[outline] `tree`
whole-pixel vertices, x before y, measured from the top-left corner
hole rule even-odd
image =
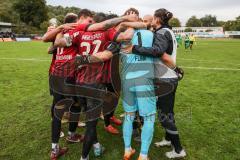
[[[48,21],[44,21],[40,26],[40,29],[43,31],[47,31],[48,25],[49,27],[49,22]]]
[[[232,28],[234,21],[227,21],[224,25],[223,27],[225,31],[232,31]]]
[[[13,23],[17,23],[19,21],[19,17],[17,13],[16,14],[15,10],[12,9],[13,3],[17,0],[3,0],[1,1],[0,10],[0,21],[4,22]]]
[[[209,15],[205,15],[207,16],[203,17],[200,19],[203,27],[213,27],[218,26],[218,24],[216,16]]]
[[[65,23],[64,22],[64,20],[65,16],[63,15],[59,15],[55,17],[59,23],[58,25]]]
[[[217,21],[217,26],[223,27],[226,22],[222,21]]]
[[[44,0],[18,0],[13,6],[13,7],[19,15],[20,16],[20,20],[28,25],[35,27],[40,27],[41,23],[48,19],[47,12],[48,14],[48,11],[46,5],[46,1]]]
[[[187,28],[186,27],[185,32],[192,32],[192,29],[191,28]]]
[[[186,24],[187,27],[201,27],[202,25],[201,20],[200,22],[200,18],[199,20],[196,16],[191,16],[193,17],[189,18]]]
[[[223,26],[225,31],[240,31],[240,16],[236,18],[237,19],[232,21],[228,21],[223,25],[225,26]]]
[[[236,20],[232,22],[232,25],[230,29],[232,31],[240,31],[240,20]]]
[[[181,27],[181,24],[178,18],[173,18],[169,21],[169,25],[173,27]]]

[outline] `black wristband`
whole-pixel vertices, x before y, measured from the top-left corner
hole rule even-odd
[[[117,42],[112,42],[112,43],[108,45],[107,50],[112,52],[114,54],[118,54],[120,51],[120,47],[121,49],[120,44],[116,43]]]
[[[90,55],[78,55],[77,57],[76,55],[75,62],[78,66],[79,65],[89,64],[90,62]]]
[[[133,53],[137,53],[137,49],[138,45],[133,45],[132,51]]]

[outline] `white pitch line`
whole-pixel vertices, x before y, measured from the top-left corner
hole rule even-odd
[[[11,60],[24,61],[50,61],[50,59],[43,59],[29,58],[30,59],[26,58],[0,58],[2,60]]]
[[[232,71],[240,71],[240,69],[234,68],[217,68],[203,67],[199,67],[185,66],[181,66],[182,68],[193,69],[209,70],[217,70]],[[30,59],[24,58],[0,58],[0,60],[12,60],[27,61],[33,61],[46,62],[50,62],[50,59],[42,59],[28,58]]]
[[[240,64],[231,63],[227,63],[214,61],[204,60],[192,59],[178,58],[178,60],[189,61],[203,62],[206,63],[216,63],[221,64],[234,65],[240,66]]]
[[[194,67],[188,66],[190,67],[186,66],[180,66],[183,68],[192,69],[196,69],[209,70],[218,70],[231,71],[240,71],[240,69],[228,68],[216,68],[202,67]]]

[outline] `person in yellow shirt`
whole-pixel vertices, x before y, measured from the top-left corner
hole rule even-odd
[[[192,33],[189,37],[190,43],[190,48],[192,51],[193,45],[196,41],[196,39],[194,35]]]

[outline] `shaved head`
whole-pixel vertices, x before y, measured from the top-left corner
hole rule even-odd
[[[151,27],[151,24],[153,20],[153,16],[151,15],[145,15],[143,18],[143,22],[146,24],[148,29],[152,28]]]
[[[151,15],[145,15],[143,18],[143,20],[150,21],[154,20],[153,19],[153,16]]]

